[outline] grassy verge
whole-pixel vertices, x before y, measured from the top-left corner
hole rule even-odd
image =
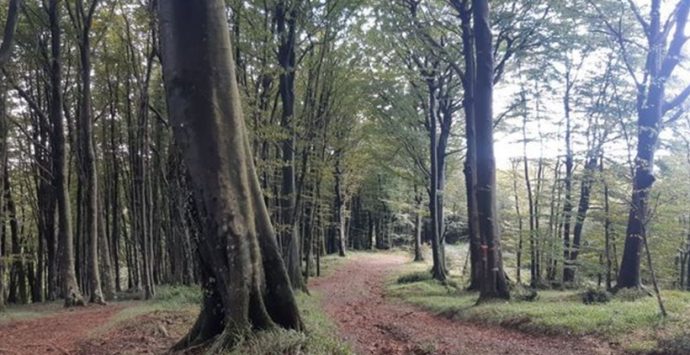
[[[62,301],[55,301],[46,303],[26,305],[9,305],[0,310],[0,324],[24,320],[28,320],[54,314],[64,309]]]
[[[320,306],[321,295],[312,290],[311,295],[300,292],[296,295],[299,308],[307,331],[303,333],[283,330],[275,330],[261,333],[245,342],[235,349],[231,354],[239,355],[286,354],[343,355],[353,354],[349,346],[338,338],[336,326],[328,317]],[[320,261],[321,265],[321,277],[327,276],[341,265],[362,252],[348,252],[348,257],[340,257],[336,255],[323,256]],[[315,278],[315,266],[313,272],[312,278]]]
[[[245,342],[230,353],[236,355],[289,354],[340,355],[352,354],[350,348],[337,337],[337,329],[320,307],[319,303],[320,295],[307,295],[300,292],[297,296],[297,300],[307,331],[303,333],[293,331],[277,330],[261,333]]]
[[[231,354],[340,354],[344,355],[352,353],[346,345],[338,339],[336,328],[320,307],[320,296],[297,293],[297,300],[307,331],[306,333],[282,330],[276,330],[263,332],[239,345]],[[201,292],[198,287],[164,286],[158,288],[156,297],[152,301],[140,302],[134,302],[114,316],[109,322],[93,331],[89,337],[96,337],[119,327],[137,317],[156,312],[192,313],[191,320],[199,310]]]
[[[387,285],[390,294],[435,313],[452,319],[487,324],[498,325],[536,334],[593,336],[620,346],[625,351],[636,353],[647,353],[655,351],[666,353],[690,353],[690,330],[686,326],[690,321],[690,293],[677,291],[668,291],[662,292],[670,316],[663,320],[659,315],[656,301],[652,296],[634,300],[628,300],[615,296],[609,303],[586,305],[582,302],[581,291],[540,291],[536,301],[522,301],[498,302],[476,305],[477,294],[464,291],[454,286],[453,282],[448,285],[443,285],[424,276],[423,270],[427,265],[407,265],[404,273]],[[455,279],[455,284],[464,284]]]

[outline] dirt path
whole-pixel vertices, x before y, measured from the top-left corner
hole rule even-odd
[[[0,325],[0,354],[24,354],[28,355],[39,354],[70,354],[76,351],[81,341],[89,336],[90,332],[109,321],[112,317],[125,307],[122,303],[103,306],[88,306],[62,310],[52,315],[29,320],[15,321]]]
[[[610,354],[612,350],[592,340],[558,337],[535,336],[503,328],[459,322],[432,315],[415,307],[385,297],[383,285],[387,277],[402,266],[406,259],[400,256],[387,254],[378,254],[358,257],[353,261],[341,266],[327,277],[313,280],[309,286],[323,294],[323,305],[327,313],[335,320],[344,339],[353,345],[358,354],[545,354]]]

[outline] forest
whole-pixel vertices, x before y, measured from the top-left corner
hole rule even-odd
[[[0,0],[0,187],[0,354],[199,354],[690,354],[690,177],[690,0]]]

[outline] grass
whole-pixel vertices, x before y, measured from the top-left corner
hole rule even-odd
[[[679,353],[690,353],[690,333],[684,329],[690,320],[690,293],[678,291],[667,291],[661,292],[670,316],[665,319],[660,317],[656,300],[652,297],[631,297],[627,294],[620,297],[614,297],[609,303],[586,305],[582,302],[582,291],[540,291],[538,299],[530,302],[525,301],[493,302],[476,305],[477,295],[448,285],[443,285],[436,281],[419,277],[420,269],[427,265],[411,265],[406,266],[406,273],[397,279],[420,279],[410,283],[389,282],[388,291],[391,295],[435,313],[452,319],[508,327],[535,334],[588,336],[594,336],[613,343],[618,343],[626,351],[641,353],[656,351],[670,352],[682,349]]]
[[[278,329],[270,331],[262,332],[238,345],[231,354],[327,354],[344,355],[353,353],[349,347],[338,338],[336,327],[320,307],[320,295],[316,294],[309,295],[300,292],[296,297],[307,332],[297,332]],[[159,286],[153,300],[147,301],[132,301],[122,297],[123,301],[117,302],[125,307],[105,323],[90,332],[89,338],[96,338],[140,316],[161,311],[166,312],[189,313],[191,320],[198,313],[201,300],[201,288],[194,286]],[[61,301],[53,303],[6,307],[0,314],[0,323],[42,317],[56,313],[63,309]],[[335,256],[326,256],[321,259],[321,276],[327,275],[351,257],[342,258]]]
[[[337,331],[334,325],[320,307],[320,295],[309,295],[299,292],[296,297],[307,331],[303,333],[278,329],[259,333],[239,344],[231,354],[328,354],[342,355],[353,354],[348,346],[337,338]],[[122,325],[126,322],[143,315],[161,311],[188,312],[195,314],[199,311],[199,306],[201,298],[201,291],[198,287],[180,286],[163,286],[158,288],[154,299],[146,302],[134,302],[114,316],[109,322],[93,331],[89,337],[96,337]],[[330,269],[337,264],[335,259],[327,264]]]
[[[320,295],[308,295],[304,293],[297,293],[297,299],[298,305],[307,331],[303,333],[299,332],[283,330],[274,330],[260,333],[242,343],[229,354],[238,355],[287,354],[344,355],[353,354],[351,349],[337,337],[337,328],[319,306]]]
[[[47,315],[51,315],[64,309],[62,301],[57,301],[53,302],[27,305],[9,305],[4,308],[0,309],[0,324],[7,323],[15,321],[28,320],[36,318],[43,317]]]
[[[296,293],[296,298],[307,332],[298,332],[279,329],[260,333],[239,345],[229,354],[238,355],[289,354],[332,355],[348,355],[353,353],[349,346],[338,338],[336,326],[322,309],[320,305],[321,295],[312,291],[311,295],[301,292]],[[327,276],[352,257],[365,252],[349,252],[345,258],[334,255],[322,256],[321,261],[321,277]]]
[[[124,308],[116,314],[104,324],[93,330],[89,335],[91,337],[97,337],[123,325],[126,322],[140,316],[156,312],[166,312],[187,313],[196,315],[199,310],[199,306],[201,302],[201,289],[197,286],[164,285],[156,287],[156,295],[152,300],[146,301],[123,301]]]

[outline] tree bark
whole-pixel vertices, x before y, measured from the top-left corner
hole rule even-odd
[[[81,94],[81,104],[79,114],[79,127],[80,173],[85,184],[83,200],[84,226],[84,236],[87,240],[87,249],[85,253],[87,258],[87,270],[90,302],[101,304],[105,303],[102,291],[98,257],[99,232],[98,225],[98,195],[96,157],[93,128],[91,80],[91,42],[90,35],[93,16],[99,0],[91,0],[86,9],[82,0],[78,0],[75,5],[79,20],[75,24],[79,31],[80,78],[82,83]]]
[[[292,286],[296,289],[306,289],[302,276],[300,258],[301,250],[297,222],[297,193],[295,171],[295,134],[294,121],[296,58],[295,49],[297,38],[296,29],[297,25],[296,20],[298,4],[280,0],[276,7],[276,18],[277,32],[280,42],[278,50],[278,59],[281,70],[279,84],[279,89],[282,107],[281,125],[288,136],[282,143],[282,160],[283,161],[281,187],[281,227],[280,240],[283,245],[283,255]]]
[[[581,242],[584,224],[590,205],[590,198],[592,186],[594,182],[594,174],[596,174],[598,156],[591,154],[585,165],[580,190],[580,194],[573,233],[573,239],[568,261],[570,267],[565,269],[563,277],[564,283],[574,283],[577,266],[577,259]]]
[[[55,192],[57,201],[58,241],[58,252],[61,296],[65,301],[65,306],[83,305],[84,302],[76,279],[71,207],[66,176],[66,146],[64,128],[62,85],[61,30],[60,21],[59,0],[50,0],[48,9],[51,37],[51,50],[50,89],[51,93],[50,108],[50,118],[52,126],[51,140],[53,169],[53,188]]]
[[[423,227],[422,220],[422,203],[423,195],[419,192],[416,184],[414,185],[415,201],[415,212],[414,210],[415,219],[414,238],[415,236],[414,247],[414,261],[419,262],[424,261],[424,259],[421,248],[422,240],[422,231]]]
[[[518,161],[514,161],[513,164],[513,173],[514,171],[513,182],[515,209],[518,222],[518,244],[516,252],[516,281],[519,285],[521,282],[522,253],[523,243],[523,220],[520,208],[519,193],[518,194],[517,177]]]
[[[569,264],[570,256],[570,242],[571,222],[573,206],[572,199],[573,163],[573,155],[571,138],[572,132],[570,98],[570,93],[573,86],[573,82],[570,76],[571,75],[570,66],[566,73],[566,90],[563,99],[566,125],[565,132],[565,142],[566,146],[565,165],[563,218],[562,234],[563,238],[563,276],[565,279],[566,270],[572,266]]]
[[[472,0],[472,7],[473,14],[477,70],[475,89],[475,117],[477,164],[477,185],[476,189],[482,257],[482,280],[480,288],[480,300],[495,298],[501,298],[508,299],[510,296],[502,263],[501,246],[496,207],[496,170],[493,143],[493,114],[492,110],[493,96],[493,57],[492,38],[488,0]]]
[[[480,266],[481,256],[476,195],[476,140],[474,98],[474,90],[476,83],[476,66],[474,48],[474,40],[471,21],[472,13],[469,0],[454,0],[453,5],[460,14],[463,46],[462,50],[465,61],[465,76],[463,82],[463,105],[465,116],[466,155],[464,165],[465,186],[467,198],[467,212],[470,258],[470,279],[469,290],[478,290],[480,283]]]
[[[194,186],[195,199],[202,224],[199,246],[203,276],[204,300],[201,313],[192,330],[173,349],[180,350],[214,339],[214,345],[208,352],[215,353],[231,347],[254,331],[276,327],[299,330],[303,327],[287,273],[281,257],[252,159],[244,121],[236,79],[224,2],[220,0],[191,1],[183,0],[159,1],[164,78],[169,112],[176,140],[180,146]]]
[[[335,213],[336,233],[338,253],[340,257],[344,257],[346,248],[345,221],[345,207],[344,178],[344,174],[342,166],[342,151],[339,150],[335,152],[335,171],[334,175],[335,179],[335,207],[334,205]]]
[[[625,245],[617,282],[617,288],[641,288],[640,269],[642,247],[646,237],[646,230],[649,214],[649,195],[655,179],[653,171],[655,153],[660,132],[663,126],[662,118],[668,109],[665,94],[666,83],[679,62],[683,47],[687,41],[685,30],[690,10],[690,0],[680,0],[675,12],[674,25],[675,31],[671,41],[667,41],[668,31],[662,28],[661,17],[661,0],[652,0],[648,33],[649,46],[646,63],[647,88],[638,84],[640,91],[637,104],[638,116],[638,134],[631,202],[626,232]],[[670,42],[667,49],[666,42]]]

